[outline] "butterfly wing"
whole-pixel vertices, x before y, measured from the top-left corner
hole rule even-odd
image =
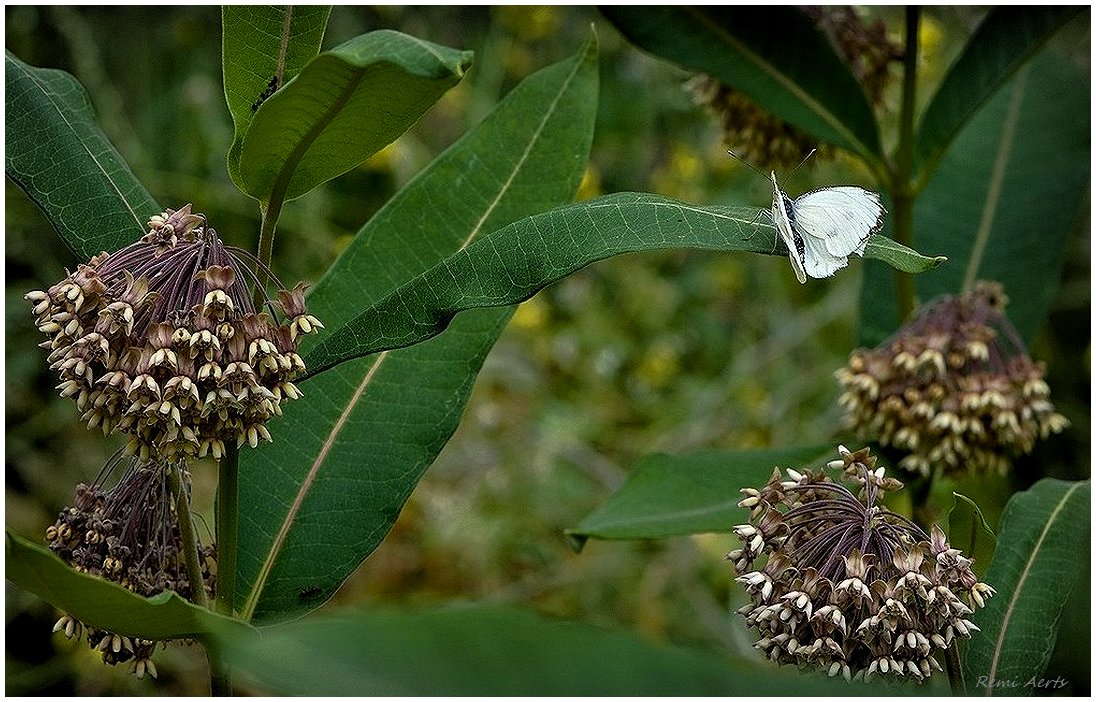
[[[803,264],[805,271],[810,277],[818,279],[831,276],[837,271],[847,265],[848,259],[847,255],[836,256],[829,251],[824,240],[817,237],[801,236],[804,246]]]
[[[862,256],[868,238],[882,229],[885,211],[877,193],[853,186],[840,186],[823,188],[807,193],[794,200],[792,217],[797,228],[805,240],[817,239],[831,256],[840,258],[855,253]],[[818,247],[807,244],[805,257],[808,261],[812,251],[817,251]]]
[[[804,268],[804,242],[795,232],[788,214],[788,208],[791,202],[784,192],[779,189],[774,172],[771,173],[774,190],[772,209],[772,216],[774,224],[789,253],[789,258],[798,281],[803,285],[806,281],[806,276]]]

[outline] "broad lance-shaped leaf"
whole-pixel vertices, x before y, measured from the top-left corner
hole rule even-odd
[[[5,89],[6,150],[5,157],[6,173],[45,214],[78,260],[86,260],[102,251],[114,251],[142,236],[149,217],[161,209],[133,174],[96,123],[94,112],[86,92],[76,79],[63,71],[31,67],[8,52],[6,56]]]
[[[473,53],[443,47],[395,31],[381,30],[358,36],[332,50],[319,54],[293,79],[262,103],[244,134],[235,181],[244,192],[262,202],[277,205],[300,196],[320,184],[352,169],[401,135],[450,88],[458,82],[470,64]]]
[[[918,300],[928,301],[945,294],[957,294],[978,280],[1001,281],[1009,300],[1006,313],[1026,342],[1030,340],[1043,322],[1057,290],[1067,237],[1087,225],[1090,172],[1088,119],[1065,119],[1062,115],[1087,115],[1089,110],[1089,82],[1069,58],[1068,49],[1054,41],[1035,58],[970,121],[955,140],[914,207],[915,248],[946,255],[950,263],[915,279]],[[861,343],[871,347],[885,339],[897,328],[893,274],[882,266],[867,264],[861,298]]]
[[[457,312],[475,308],[508,305],[526,300],[540,289],[593,262],[622,253],[679,248],[788,255],[777,239],[772,225],[756,224],[760,214],[756,208],[698,207],[652,194],[618,193],[555,209],[520,220],[464,248],[398,289],[331,334],[305,356],[305,362],[314,374],[347,360],[388,349],[409,346],[444,331]],[[881,258],[904,271],[919,272],[939,264],[940,259],[927,258],[877,234],[869,241],[865,256]]]
[[[708,451],[678,456],[658,454],[645,457],[631,470],[625,484],[606,501],[567,532],[575,549],[581,548],[588,538],[611,539],[652,539],[689,534],[729,532],[735,525],[747,522],[749,511],[736,506],[742,498],[739,489],[747,487],[759,488],[769,480],[775,467],[800,469],[806,466],[823,464],[837,455],[834,445],[778,449],[719,451]]]
[[[114,583],[74,570],[43,546],[31,542],[6,530],[5,578],[27,591],[34,594],[88,625],[121,634],[156,640],[179,638],[203,638],[212,633],[241,635],[250,626],[189,603],[174,592],[166,591],[151,598],[144,598]]]
[[[299,385],[307,399],[286,406],[284,416],[270,425],[275,442],[241,453],[239,505],[241,513],[237,608],[246,616],[265,621],[298,615],[323,603],[385,537],[417,482],[456,428],[481,363],[511,315],[510,308],[466,313],[441,337],[412,348],[349,363]],[[568,201],[576,191],[587,162],[598,102],[596,45],[592,37],[573,58],[544,69],[525,79],[476,127],[431,164],[387,204],[358,234],[309,296],[309,309],[329,327],[340,325],[393,290],[483,234],[525,216]]]
[[[1043,479],[1028,490],[1014,495],[1006,506],[1001,522],[997,547],[984,581],[998,591],[985,607],[970,617],[980,629],[967,644],[964,665],[968,690],[974,694],[1031,694],[1034,690],[1024,684],[1041,676],[1051,656],[1063,607],[1073,587],[1088,587],[1088,582],[1077,577],[1089,552],[1091,485],[1089,481],[1077,482]]]
[[[992,8],[966,44],[926,108],[917,131],[917,154],[925,173],[931,173],[936,163],[968,120],[994,95],[1011,76],[1039,50],[1060,27],[1083,10],[1083,6],[1012,6]]]
[[[307,5],[289,6],[227,5],[222,7],[222,63],[224,90],[228,107],[234,123],[234,137],[228,156],[228,169],[234,180],[238,182],[239,159],[244,136],[258,108],[278,89],[296,76],[319,52],[331,6]]]
[[[971,499],[961,494],[953,492],[953,506],[948,515],[948,539],[950,544],[963,552],[965,556],[974,560],[974,568],[977,574],[984,576],[996,546],[996,536],[986,521],[978,505]]]
[[[568,696],[745,695],[778,691],[782,694],[868,695],[881,693],[881,686],[863,682],[851,686],[840,677],[830,679],[823,673],[805,674],[759,661],[733,660],[711,652],[648,642],[628,633],[611,631],[573,622],[549,619],[533,612],[509,606],[470,605],[405,612],[348,611],[265,628],[261,636],[244,632],[222,639],[222,649],[235,674],[268,694],[318,696],[368,695],[393,696]],[[915,690],[916,686],[886,686],[887,696]]]
[[[600,10],[633,44],[691,70],[707,73],[742,92],[775,115],[825,141],[875,160],[880,152],[876,122],[862,90],[846,64],[835,54],[829,41],[799,8],[767,6],[763,7],[611,6]]]

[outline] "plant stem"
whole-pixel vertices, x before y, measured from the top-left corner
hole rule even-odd
[[[230,617],[234,616],[235,582],[237,547],[238,509],[238,448],[230,442],[219,464],[219,477],[216,510],[216,524],[218,565],[215,610],[219,613]],[[207,645],[206,649],[210,667],[212,695],[217,696],[227,696],[232,694],[230,672],[219,653]]]
[[[899,122],[899,139],[897,149],[893,182],[894,230],[895,240],[907,246],[913,246],[913,213],[914,193],[913,186],[914,118],[916,107],[916,93],[920,7],[910,5],[906,10],[906,28],[902,98]],[[912,275],[895,270],[897,312],[899,321],[903,321],[911,315],[915,306],[915,287]]]
[[[956,696],[967,696],[967,690],[961,662],[957,649],[957,640],[950,648],[945,649],[945,665],[949,680],[952,694]]]
[[[268,280],[266,272],[270,269],[272,259],[274,236],[283,201],[282,197],[272,197],[271,201],[261,207],[261,222],[258,246],[258,258],[262,265],[256,273],[259,283],[255,291],[255,305],[258,310],[266,299],[265,291]]]
[[[170,490],[174,496],[182,546],[183,558],[189,584],[191,601],[202,607],[209,607],[201,571],[200,560],[190,511],[189,498],[183,485],[179,463],[175,463],[170,466],[167,476]]]

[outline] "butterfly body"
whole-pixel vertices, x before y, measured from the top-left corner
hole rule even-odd
[[[793,269],[799,282],[805,283],[807,276],[818,278],[828,277],[847,264],[848,256],[854,253],[862,256],[868,239],[882,229],[885,210],[877,193],[854,186],[842,186],[821,188],[792,199],[778,185],[774,171],[770,173],[774,190],[772,210],[774,225],[787,248]]]

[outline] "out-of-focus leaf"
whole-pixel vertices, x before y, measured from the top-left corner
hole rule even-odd
[[[758,212],[755,208],[699,207],[651,194],[619,193],[561,207],[515,222],[455,253],[381,300],[329,335],[304,358],[314,374],[347,360],[388,349],[416,344],[443,331],[459,311],[508,305],[524,301],[543,288],[593,262],[623,253],[680,248],[787,255],[787,249],[778,243],[772,225],[757,225]],[[883,259],[901,269],[914,272],[928,269],[940,263],[877,235],[870,240],[864,256]]]
[[[759,488],[769,480],[775,468],[799,468],[836,455],[833,445],[781,449],[712,451],[676,456],[656,454],[643,458],[633,469],[624,485],[605,502],[567,532],[576,548],[581,548],[588,538],[613,539],[650,539],[695,533],[728,532],[737,524],[747,521],[749,511],[736,506],[742,498],[739,489],[746,487]]]
[[[548,619],[518,608],[474,605],[404,613],[382,612],[348,612],[265,628],[261,635],[234,635],[222,640],[226,658],[240,677],[268,693],[288,695],[477,696],[712,695],[805,694],[857,695],[879,694],[881,688],[868,684],[848,684],[840,678],[828,678],[821,672],[810,674],[724,658],[708,652],[645,642],[630,634],[607,631],[576,623]],[[888,694],[902,694],[903,688],[888,687]]]
[[[1042,6],[1009,6],[992,8],[966,44],[926,108],[917,131],[917,148],[922,167],[927,168],[929,173],[961,129],[1016,71],[1036,53],[1063,24],[1083,11],[1083,6]]]
[[[228,107],[234,123],[234,137],[228,156],[228,171],[237,182],[240,152],[244,136],[259,106],[278,89],[297,75],[305,65],[318,55],[331,7],[318,5],[278,6],[227,5],[222,7],[222,63],[224,90]]]
[[[471,62],[472,52],[454,50],[390,30],[378,30],[355,38],[314,58],[296,77],[266,100],[255,113],[240,148],[237,185],[247,194],[264,203],[279,203],[301,196],[312,188],[353,168],[396,139],[463,76]]]
[[[1051,45],[1032,61],[963,128],[914,206],[915,248],[947,256],[949,264],[915,278],[917,297],[924,302],[944,294],[957,294],[978,279],[1003,282],[1009,302],[1006,312],[1024,340],[1029,341],[1043,322],[1058,285],[1066,239],[1087,217],[1090,173],[1089,80]],[[894,304],[892,271],[867,263],[861,301],[861,342],[872,347],[888,337],[899,325]]]
[[[610,6],[600,10],[633,44],[691,70],[704,72],[745,93],[771,113],[825,141],[865,156],[876,157],[881,154],[876,123],[862,90],[849,69],[835,53],[829,41],[798,8],[766,6],[672,6],[640,7]]]
[[[148,218],[161,209],[133,174],[96,123],[93,109],[85,91],[76,79],[63,71],[35,68],[6,53],[5,93],[5,155],[6,173],[45,214],[78,260],[86,260],[102,251],[115,251],[143,235]]]
[[[166,591],[151,598],[143,598],[120,586],[97,577],[77,572],[46,549],[6,530],[5,578],[10,581],[91,626],[121,634],[156,640],[203,637],[215,631],[225,634],[233,631],[250,630],[249,626],[192,604],[173,592]]]
[[[970,617],[980,629],[967,644],[964,665],[968,690],[975,694],[1033,694],[1036,690],[1024,683],[1040,678],[1051,656],[1063,607],[1073,587],[1088,587],[1088,582],[1078,582],[1078,572],[1083,563],[1077,551],[1089,552],[1091,482],[1071,482],[1044,478],[1027,491],[1015,494],[1003,513],[996,552],[983,580],[998,591],[985,607]]]
[[[321,604],[384,538],[419,479],[456,428],[481,363],[511,315],[509,308],[473,312],[462,316],[443,336],[418,347],[349,363],[300,384],[308,400],[287,405],[284,418],[270,423],[275,442],[241,454],[238,609],[260,621],[300,614]],[[513,90],[483,122],[448,150],[396,196],[357,235],[309,297],[310,310],[331,327],[337,327],[402,284],[489,231],[572,198],[579,184],[589,153],[597,107],[597,46],[592,36],[574,58],[536,72]]]
[[[953,493],[954,503],[948,515],[948,531],[949,543],[963,552],[966,557],[973,559],[976,572],[980,575],[984,575],[996,547],[996,536],[984,518],[977,504],[969,498],[958,493]]]

